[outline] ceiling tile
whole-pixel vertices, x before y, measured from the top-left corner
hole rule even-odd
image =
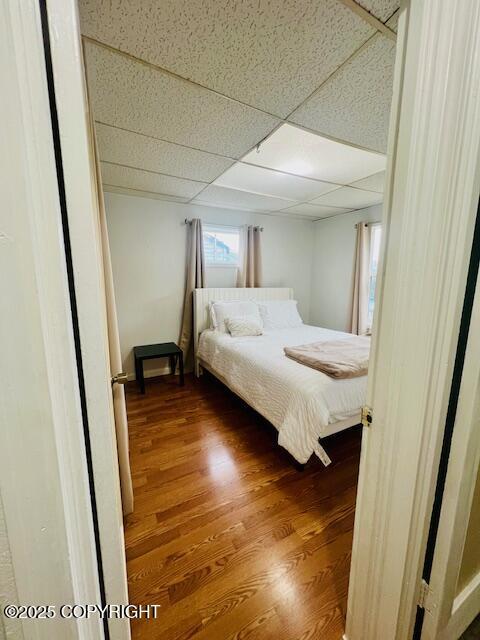
[[[178,197],[179,196],[166,195],[153,192],[133,189],[125,187],[118,187],[104,184],[102,189],[106,192],[123,194],[133,196],[159,200],[171,202],[186,203],[190,202],[190,198]]]
[[[346,213],[353,210],[348,208],[332,207],[318,205],[314,205],[307,203],[298,204],[283,210],[283,213],[309,216],[316,219]]]
[[[204,152],[148,137],[143,135],[101,124],[96,124],[96,132],[101,160],[171,175],[177,177],[210,182],[233,164],[232,160]]]
[[[225,0],[138,0],[131,2],[113,2],[109,0],[79,0],[82,33],[238,100],[284,117],[322,83],[374,33],[374,29],[338,0],[245,0],[240,2]]]
[[[207,203],[214,206],[246,210],[263,211],[274,211],[282,209],[294,203],[288,200],[272,197],[214,185],[210,185],[204,190],[203,190],[193,202],[196,203]]]
[[[287,174],[278,171],[241,163],[236,163],[213,183],[219,186],[228,187],[281,198],[285,198],[296,201],[309,200],[313,198],[336,188],[336,185]]]
[[[355,182],[351,182],[351,186],[361,189],[372,191],[379,193],[384,193],[385,171],[382,171]]]
[[[328,206],[346,207],[352,209],[359,209],[381,203],[383,200],[383,195],[372,191],[367,191],[350,187],[343,187],[319,197],[312,201],[313,203]]]
[[[387,26],[396,33],[397,33],[398,29],[398,23],[400,15],[400,10],[398,10],[386,23]]]
[[[325,138],[319,135],[289,124],[284,124],[261,144],[258,151],[255,149],[242,158],[242,161],[273,169],[337,184],[348,184],[355,180],[363,178],[384,169],[386,165],[386,159],[384,155],[360,149]]]
[[[388,127],[392,95],[392,88],[395,57],[395,43],[379,33],[328,80],[320,88],[313,96],[292,115],[291,120],[321,133],[370,149],[385,152],[387,143]]]
[[[278,119],[155,69],[148,65],[132,60],[126,56],[87,42],[85,48],[90,93],[95,119],[101,122],[158,138],[230,157],[238,157],[244,154],[277,125]]]
[[[127,167],[102,162],[101,166],[102,182],[107,185],[157,193],[185,198],[192,198],[204,188],[205,183],[187,180],[144,171]]]
[[[356,0],[356,2],[380,20],[385,23],[399,7],[399,0]]]

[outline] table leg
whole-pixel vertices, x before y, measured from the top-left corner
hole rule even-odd
[[[172,375],[176,374],[175,373],[176,367],[176,359],[174,355],[170,355],[172,356],[169,356],[170,366],[170,370]]]
[[[137,381],[139,385],[140,391],[143,394],[145,394],[145,383],[144,378],[143,359],[138,358],[140,359],[136,359],[135,365],[136,367],[136,375]]]
[[[179,359],[180,379],[180,383],[183,387],[184,385],[184,368],[183,357],[183,353],[182,351],[179,355]]]

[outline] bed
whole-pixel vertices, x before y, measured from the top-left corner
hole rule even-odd
[[[290,288],[210,289],[194,290],[194,333],[195,369],[197,377],[204,367],[274,425],[278,432],[278,444],[285,448],[300,464],[305,464],[313,453],[317,454],[325,465],[331,462],[323,445],[323,439],[346,428],[359,424],[361,420],[361,408],[365,402],[366,392],[366,376],[348,379],[335,380],[320,372],[287,358],[283,352],[283,347],[325,340],[338,339],[349,334],[307,325],[291,328],[270,330],[259,336],[233,337],[229,334],[210,329],[209,305],[212,301],[253,300],[257,302],[292,299],[293,293]]]

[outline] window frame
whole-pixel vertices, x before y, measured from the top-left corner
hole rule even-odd
[[[226,269],[238,269],[240,265],[241,237],[241,226],[207,223],[203,223],[202,228],[202,237],[204,245],[205,267],[210,269],[211,268],[215,269],[219,268]],[[237,262],[234,264],[230,263],[208,262],[205,252],[205,234],[209,231],[213,233],[215,232],[236,234],[238,234],[239,246]]]

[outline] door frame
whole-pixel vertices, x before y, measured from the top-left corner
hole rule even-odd
[[[373,409],[373,426],[364,430],[348,608],[346,638],[352,640],[408,639],[413,625],[449,393],[480,180],[478,168],[480,137],[480,55],[475,58],[474,43],[480,39],[479,9],[476,0],[412,0],[401,11],[398,42],[399,49],[389,147],[382,258],[378,284],[372,348],[372,363],[367,402]],[[47,0],[52,59],[63,162],[83,368],[89,424],[107,602],[120,604],[128,601],[116,444],[113,419],[103,281],[87,123],[87,114],[78,13],[75,0]],[[113,620],[109,626],[111,638],[123,640],[129,637],[129,621]],[[17,20],[14,35],[30,46],[32,26]],[[44,143],[40,131],[28,130],[33,146]],[[27,90],[38,89],[38,79],[29,74]],[[24,93],[25,106],[30,109],[37,103]],[[88,550],[77,549],[79,560],[88,560]],[[67,453],[66,443],[59,442],[60,454]],[[443,288],[437,287],[438,274],[442,274]],[[19,3],[31,9],[35,2]],[[399,399],[409,396],[408,406]]]
[[[0,635],[41,640],[104,640],[104,627],[99,618],[79,619],[60,619],[59,608],[62,604],[102,604],[87,458],[86,416],[83,412],[81,386],[69,274],[69,257],[63,232],[64,212],[60,196],[39,5],[38,1],[0,0],[0,71],[5,99],[0,101],[2,129],[0,156],[2,182],[0,216],[0,277],[3,303],[0,324],[1,371],[0,400],[1,443],[0,450],[0,583]],[[3,605],[52,605],[56,607],[56,618],[41,620],[9,619],[3,615]]]
[[[89,108],[86,91],[77,0],[39,0],[46,2],[50,39],[51,60],[55,87],[55,96],[62,157],[69,232],[77,306],[77,317],[80,337],[83,375],[90,431],[91,457],[94,478],[104,586],[106,602],[114,604],[128,604],[128,593],[123,522],[109,355],[105,289],[93,153],[89,135]],[[129,619],[111,618],[108,622],[110,640],[127,640],[131,637]]]
[[[463,358],[461,376],[456,388],[458,399],[453,425],[451,441],[446,443],[447,449],[443,454],[447,467],[443,479],[439,516],[435,523],[439,526],[430,534],[433,556],[429,555],[429,575],[424,574],[429,586],[425,603],[425,611],[421,633],[422,640],[456,640],[471,623],[480,610],[480,569],[458,593],[458,581],[479,467],[480,457],[480,275],[478,268],[480,249],[480,201],[476,224],[476,245],[472,254],[470,292],[465,305],[471,305],[471,316],[468,308],[464,310],[465,338],[457,358]]]
[[[413,0],[402,7],[399,26],[399,43],[390,137],[382,237],[383,246],[375,314],[367,403],[373,413],[372,427],[364,428],[359,480],[345,640],[403,640],[411,637],[421,585],[421,577],[449,398],[479,194],[480,108],[480,58],[475,44],[480,40],[480,6],[473,0]]]

